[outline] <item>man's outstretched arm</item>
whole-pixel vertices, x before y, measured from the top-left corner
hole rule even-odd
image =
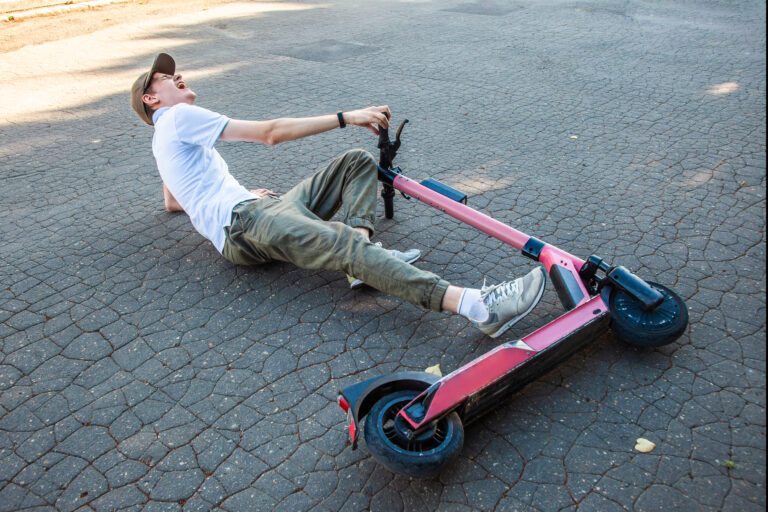
[[[330,114],[321,116],[302,118],[283,118],[267,121],[230,120],[220,136],[220,140],[260,142],[269,145],[273,145],[325,132],[339,127],[339,121],[336,114]],[[378,134],[378,125],[388,128],[388,116],[391,112],[387,106],[379,106],[356,110],[343,112],[344,122],[350,125],[365,127],[371,130],[374,134]]]

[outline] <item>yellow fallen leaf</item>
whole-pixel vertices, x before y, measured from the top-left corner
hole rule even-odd
[[[425,369],[425,372],[428,373],[441,377],[442,377],[442,374],[439,363],[438,365],[431,366]]]
[[[636,441],[635,450],[636,450],[642,453],[648,453],[652,451],[656,446],[656,444],[646,439],[642,438],[638,438]]]

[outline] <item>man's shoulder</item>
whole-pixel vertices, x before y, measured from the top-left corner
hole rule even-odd
[[[229,119],[225,116],[202,107],[185,103],[179,103],[168,108],[163,112],[155,126],[155,132],[158,139],[166,143],[171,143],[175,141],[187,144],[200,145],[212,148]]]
[[[170,107],[170,110],[176,113],[182,113],[186,114],[189,113],[195,115],[213,115],[217,116],[221,114],[206,108],[193,104],[184,103],[180,103]]]
[[[216,121],[224,116],[221,114],[203,107],[198,106],[185,103],[179,103],[169,108],[168,113],[171,114],[169,118],[174,120],[174,123],[177,127],[189,124],[197,124]]]

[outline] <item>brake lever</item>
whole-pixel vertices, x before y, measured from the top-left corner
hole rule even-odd
[[[400,124],[396,132],[396,136],[394,145],[394,149],[396,152],[399,148],[401,144],[401,134],[404,127],[407,122],[408,124],[409,120],[408,119],[404,119]]]
[[[393,145],[394,152],[396,153],[399,148],[401,144],[401,134],[405,124],[409,122],[408,119],[404,119],[399,125],[396,134],[395,141]],[[400,191],[401,195],[405,198],[409,200],[412,198],[404,193],[405,192]],[[394,159],[394,153],[392,157]]]

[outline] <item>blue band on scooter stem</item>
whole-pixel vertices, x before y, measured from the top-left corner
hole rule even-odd
[[[538,262],[542,250],[547,244],[539,240],[534,237],[530,237],[521,251],[523,255]]]
[[[380,164],[377,164],[378,172],[378,177],[379,181],[391,186],[393,183],[394,179],[398,173],[392,169],[387,169],[383,168]]]

